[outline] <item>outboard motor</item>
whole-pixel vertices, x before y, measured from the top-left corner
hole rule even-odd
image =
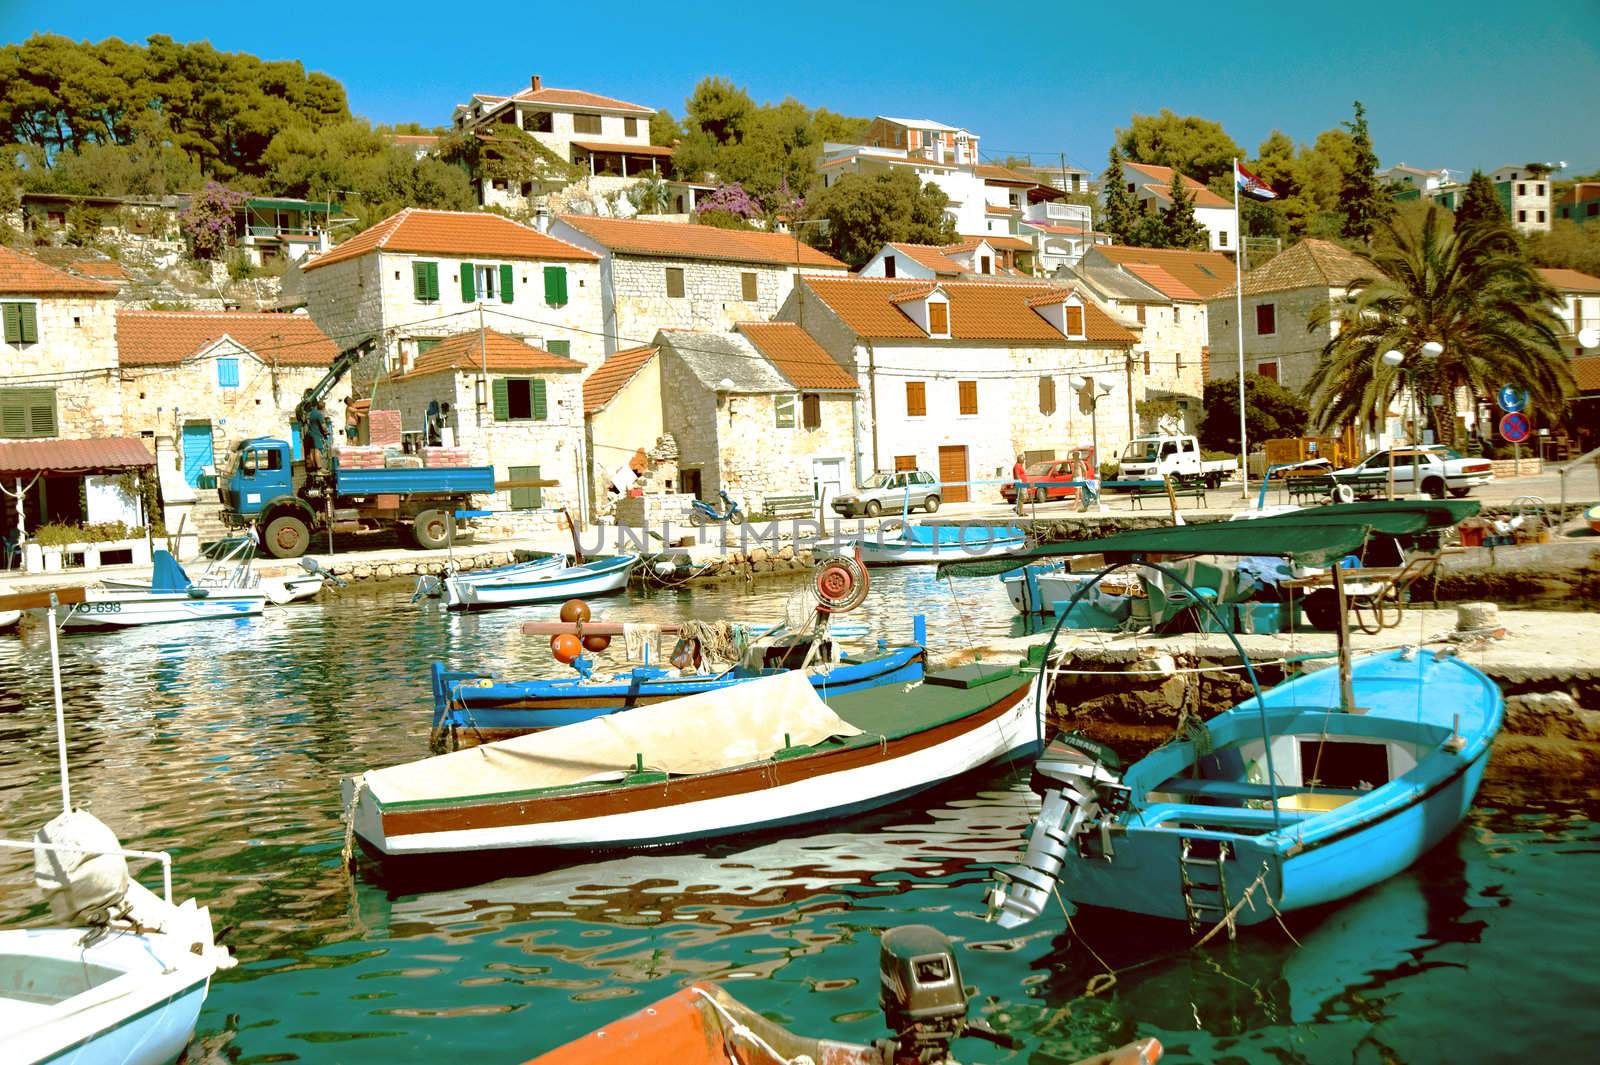
[[[122,907],[130,886],[128,867],[115,833],[85,810],[72,810],[58,815],[35,833],[35,842],[62,849],[35,850],[35,883],[48,902],[53,917],[64,922],[106,926]]]
[[[883,1065],[942,1065],[951,1061],[950,1046],[955,1039],[965,1036],[981,1038],[1015,1050],[1016,1041],[969,1017],[967,997],[952,944],[942,933],[927,925],[907,925],[884,932],[880,942],[880,1004],[893,1037],[876,1043]]]
[[[1030,786],[1042,796],[1042,806],[1028,833],[1028,847],[1020,863],[995,872],[996,885],[990,891],[988,917],[1004,928],[1017,928],[1041,916],[1068,858],[1080,856],[1078,837],[1098,822],[1102,832],[1102,854],[1111,855],[1108,825],[1104,818],[1121,812],[1128,804],[1129,789],[1119,782],[1120,761],[1110,749],[1079,736],[1067,735],[1054,738],[1034,765]]]

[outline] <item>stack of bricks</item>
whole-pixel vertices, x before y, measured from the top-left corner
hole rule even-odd
[[[339,446],[334,449],[334,459],[340,469],[385,469],[385,455],[383,446],[368,445],[370,446]]]
[[[386,410],[374,409],[369,412],[369,444],[380,446],[398,446],[402,443],[401,426],[401,413],[397,410]]]
[[[471,464],[466,448],[452,447],[429,446],[422,449],[423,465],[430,467],[462,467]]]

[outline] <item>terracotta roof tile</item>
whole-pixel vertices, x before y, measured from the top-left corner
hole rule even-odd
[[[696,224],[572,215],[562,215],[560,220],[614,253],[668,258],[699,259],[779,265],[799,264],[806,267],[848,269],[846,264],[806,244],[787,234],[729,229]]]
[[[71,272],[87,278],[112,282],[129,280],[130,276],[120,263],[113,261],[93,260],[74,261],[67,267]]]
[[[1537,268],[1537,273],[1553,288],[1562,292],[1600,293],[1600,278],[1585,274],[1578,270],[1563,268]]]
[[[935,246],[904,243],[890,243],[888,246],[940,276],[958,276],[966,272],[966,268],[946,254],[946,250]]]
[[[1162,265],[1149,263],[1126,263],[1124,269],[1164,294],[1170,299],[1197,302],[1202,300],[1201,295],[1191,286],[1181,281]]]
[[[658,353],[658,348],[651,346],[643,346],[617,352],[608,357],[588,375],[583,384],[583,397],[585,414],[592,414],[605,407]]]
[[[591,107],[633,111],[643,114],[655,114],[655,109],[626,101],[580,90],[553,88],[542,88],[535,90],[530,87],[517,93],[511,98],[524,103],[544,103],[556,106],[581,107]]]
[[[40,471],[66,473],[148,466],[156,464],[154,457],[140,438],[61,439],[57,438],[0,442],[0,473],[8,475]]]
[[[1305,288],[1348,288],[1378,276],[1378,270],[1370,261],[1332,242],[1318,239],[1306,239],[1290,247],[1261,266],[1246,272],[1243,281],[1245,295],[1254,295]],[[1234,296],[1234,286],[1230,284],[1218,296]]]
[[[738,323],[737,329],[799,389],[859,389],[859,384],[853,375],[832,358],[816,341],[797,324],[786,322],[758,323]]]
[[[450,336],[416,359],[411,369],[392,379],[405,380],[448,371],[476,372],[486,367],[490,372],[580,373],[586,368],[580,362],[536,348],[519,339],[491,330],[483,330],[481,347],[479,332],[473,331]]]
[[[982,180],[1033,185],[1039,184],[1036,179],[1009,167],[995,164],[979,164],[974,168],[976,176]]]
[[[985,210],[987,214],[1000,215],[1021,215],[1021,209],[1016,207],[990,204],[992,205],[986,205]]]
[[[1053,295],[1060,287],[1039,283],[954,280],[940,282],[937,287],[949,297],[952,341],[1009,341],[1048,344],[1067,344],[1066,339],[1027,302],[1034,297]],[[899,308],[898,301],[932,291],[933,286],[924,281],[806,276],[804,282],[846,326],[860,336],[873,339],[926,339],[926,333]],[[1085,300],[1085,316],[1088,341],[1120,346],[1133,343],[1136,337],[1093,302]]]
[[[311,260],[301,269],[310,270],[377,251],[510,259],[597,261],[595,254],[493,213],[444,211],[406,208]]]
[[[5,246],[0,246],[0,293],[9,294],[51,296],[114,296],[117,292],[117,286],[79,277],[47,265],[33,257]]]
[[[985,241],[996,250],[1005,250],[1023,252],[1032,252],[1034,248],[1032,242],[1019,237],[1004,235],[991,235],[980,238],[973,238],[972,242],[964,247],[975,247],[979,240]],[[953,245],[945,249],[948,253],[954,249],[963,247],[963,245]]]
[[[1168,199],[1167,192],[1171,185],[1174,171],[1169,167],[1124,161],[1123,165],[1126,170],[1132,170],[1143,174],[1152,180],[1152,184],[1145,186],[1165,199]],[[1231,202],[1214,192],[1198,181],[1185,175],[1182,180],[1185,189],[1193,194],[1195,207],[1233,207]]]
[[[307,314],[278,313],[123,310],[116,314],[116,339],[120,366],[176,365],[196,355],[224,337],[229,337],[265,362],[288,366],[330,366],[339,350]]]
[[[1234,263],[1221,253],[1163,249],[1136,248],[1120,245],[1097,245],[1089,252],[1125,269],[1158,288],[1169,298],[1188,301],[1210,299],[1231,285],[1235,272]],[[1131,269],[1134,264],[1160,267],[1161,273],[1152,277],[1170,277],[1180,286],[1169,291],[1153,280]]]

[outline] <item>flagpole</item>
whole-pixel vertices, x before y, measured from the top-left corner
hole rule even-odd
[[[1236,282],[1236,309],[1238,352],[1238,389],[1240,448],[1241,498],[1247,502],[1249,498],[1248,449],[1247,439],[1244,342],[1242,308],[1242,263],[1244,252],[1242,225],[1240,214],[1239,195],[1240,174],[1238,160],[1233,158],[1233,186],[1236,229],[1235,250]]]

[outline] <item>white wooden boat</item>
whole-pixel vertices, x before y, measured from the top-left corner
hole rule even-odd
[[[0,632],[14,627],[19,623],[22,612],[17,610],[5,610],[0,612]]]
[[[822,700],[804,672],[791,671],[606,717],[361,774],[343,781],[345,807],[356,837],[379,857],[461,854],[494,849],[632,849],[823,821],[885,806],[1010,754],[1040,749],[1044,701],[1032,697],[1033,684],[1013,666],[978,664],[932,673],[908,691],[879,688]]]
[[[472,580],[472,574],[457,574],[446,577],[441,582],[445,601],[448,609],[468,609],[564,600],[575,597],[589,597],[621,591],[626,587],[629,574],[640,558],[632,554],[590,560],[577,565],[567,566],[558,563],[538,565],[515,574],[491,580]]]
[[[0,839],[0,847],[33,851],[35,881],[62,927],[0,929],[0,1059],[11,1065],[163,1065],[185,1052],[215,971],[234,965],[227,949],[216,945],[209,911],[192,900],[173,905],[169,855],[123,849],[112,831],[84,810],[73,809],[66,766],[64,718],[58,668],[55,699],[63,810],[27,842]],[[159,897],[129,876],[127,858],[161,861],[163,890]],[[58,655],[55,606],[49,616],[52,660]]]
[[[84,589],[83,601],[73,607],[62,622],[63,628],[106,628],[244,617],[262,614],[268,595],[258,588],[234,587],[204,587],[193,582],[171,554],[158,549],[154,556],[155,566],[150,584],[132,587],[103,585]]]
[[[1002,556],[1022,551],[1027,545],[1027,535],[1021,528],[980,524],[942,524],[904,525],[887,531],[880,529],[877,535],[861,537],[851,544],[866,565],[883,565],[957,562]]]

